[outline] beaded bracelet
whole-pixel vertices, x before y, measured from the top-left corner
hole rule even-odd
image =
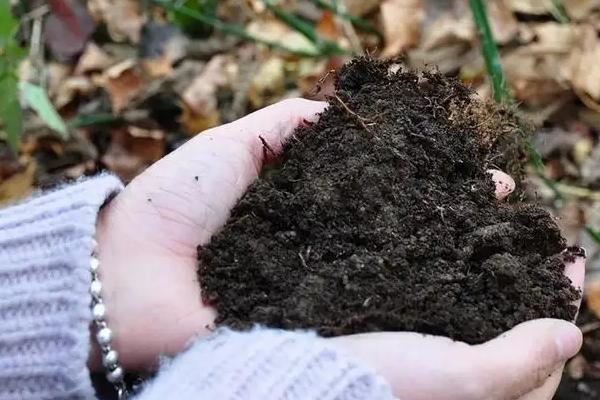
[[[96,330],[96,339],[99,345],[102,356],[102,363],[107,370],[106,375],[107,380],[114,385],[119,400],[123,400],[127,398],[127,392],[124,380],[124,371],[119,362],[118,358],[118,354],[112,347],[112,332],[109,328],[105,319],[106,309],[101,295],[102,289],[102,285],[98,275],[99,261],[94,251],[90,260],[90,270],[92,279],[90,287],[90,293],[92,298],[91,305],[92,316]]]

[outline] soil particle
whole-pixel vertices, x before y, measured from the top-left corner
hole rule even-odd
[[[199,272],[204,300],[218,308],[218,324],[243,329],[257,323],[280,328],[312,328],[326,336],[375,331],[413,331],[442,335],[470,343],[482,343],[521,322],[543,316],[573,320],[576,310],[572,303],[580,295],[563,275],[565,242],[552,218],[538,206],[529,204],[499,204],[493,195],[495,186],[486,170],[497,166],[511,172],[520,164],[516,123],[507,112],[478,101],[470,89],[435,72],[415,72],[402,69],[391,73],[392,64],[363,58],[355,60],[339,72],[335,96],[318,122],[298,128],[295,139],[285,145],[280,165],[254,183],[233,211],[227,226],[199,251]]]

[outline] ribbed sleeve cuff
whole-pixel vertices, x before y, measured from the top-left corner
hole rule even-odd
[[[31,199],[25,202],[0,211],[0,400],[85,399],[94,397],[87,366],[89,347],[90,297],[88,293],[90,278],[88,266],[93,245],[98,210],[107,199],[122,188],[120,181],[109,175],[100,175]]]
[[[350,358],[342,354],[325,340],[309,332],[293,332],[256,328],[249,332],[235,332],[222,328],[209,338],[196,341],[189,350],[162,367],[158,377],[146,387],[139,398],[146,400],[171,399],[175,387],[178,400],[216,399],[225,400],[272,399],[301,400],[352,400],[356,399],[391,400],[393,396],[387,383],[373,371],[357,364]]]

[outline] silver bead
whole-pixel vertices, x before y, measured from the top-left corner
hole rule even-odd
[[[104,320],[106,312],[106,308],[104,304],[102,303],[98,303],[93,306],[92,311],[92,315],[94,319],[95,320],[99,322],[100,321]]]
[[[95,273],[98,271],[99,265],[99,261],[96,257],[92,256],[90,260],[90,268],[91,272]]]
[[[106,353],[103,357],[102,361],[104,366],[109,369],[110,369],[116,366],[118,362],[118,353],[114,350],[110,350],[110,351]]]
[[[96,336],[98,342],[101,346],[105,346],[109,345],[112,339],[112,332],[108,327],[107,329],[106,327],[99,330]]]
[[[102,285],[100,281],[96,279],[95,279],[91,282],[90,289],[90,294],[95,297],[99,297],[101,293],[102,287]]]
[[[116,367],[114,370],[110,371],[106,374],[107,380],[112,383],[120,382],[123,378],[123,369],[120,367]]]

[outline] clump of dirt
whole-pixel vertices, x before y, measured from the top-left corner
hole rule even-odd
[[[524,321],[543,316],[573,320],[576,310],[572,303],[580,295],[563,275],[565,242],[552,218],[538,206],[525,204],[498,204],[487,169],[496,166],[507,134],[516,135],[516,125],[508,113],[487,107],[477,100],[470,89],[435,72],[414,73],[387,62],[357,59],[339,71],[335,95],[318,122],[298,128],[294,139],[285,146],[280,167],[257,181],[240,201],[223,230],[207,246],[199,249],[199,268],[204,300],[218,308],[218,324],[242,329],[257,323],[280,328],[312,328],[327,336],[373,331],[414,331],[445,336],[470,343],[481,343]]]

